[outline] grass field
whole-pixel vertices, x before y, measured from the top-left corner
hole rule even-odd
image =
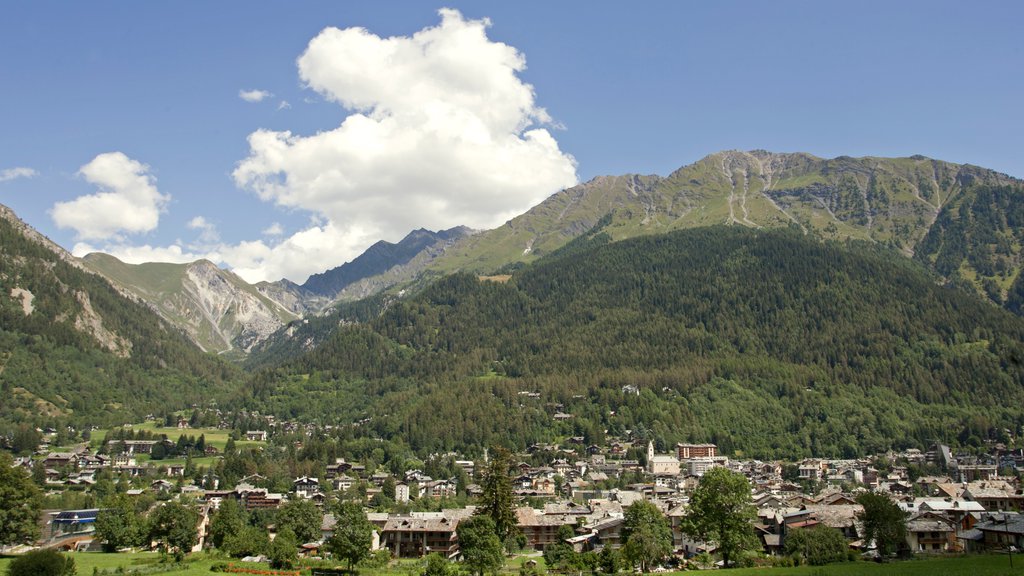
[[[215,428],[192,428],[180,429],[176,427],[159,427],[156,422],[147,422],[126,427],[136,430],[146,430],[158,435],[166,435],[169,440],[176,442],[180,436],[185,435],[197,438],[202,434],[205,438],[205,442],[223,451],[230,434],[230,430]],[[91,445],[94,449],[99,447],[110,430],[100,430],[93,434]],[[265,445],[265,442],[238,440],[235,446],[240,447]]]
[[[1009,565],[1010,559],[1005,555],[973,555],[959,557],[919,559],[884,563],[864,562],[855,562],[816,567],[731,569],[722,573],[738,576],[762,575],[767,576],[956,576],[1001,576],[1024,575],[1024,556],[1015,556],[1013,570]],[[130,554],[74,553],[78,576],[92,576],[94,568],[100,571],[112,571],[120,567],[127,571],[154,565],[161,560],[157,553],[131,553]],[[360,574],[366,576],[414,576],[420,573],[422,562],[417,560],[392,561],[388,567],[358,570]],[[202,554],[194,554],[189,557],[187,568],[159,573],[171,576],[198,576],[211,574],[210,567],[216,562],[224,562],[223,558]],[[502,572],[515,575],[526,558],[518,557],[508,561]],[[10,558],[0,558],[0,574],[6,574]],[[543,563],[541,558],[533,558],[538,561],[538,569],[543,574]],[[266,565],[254,564],[252,568],[265,569]]]

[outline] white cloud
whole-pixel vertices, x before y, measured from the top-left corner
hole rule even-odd
[[[279,104],[277,108],[279,110],[283,110],[292,108],[288,101],[282,100]]]
[[[361,28],[326,28],[312,40],[297,62],[302,81],[326,99],[353,111],[338,127],[309,136],[260,129],[249,136],[250,153],[233,172],[235,183],[280,206],[308,210],[324,220],[271,247],[259,241],[235,247],[235,252],[224,251],[225,261],[246,278],[274,279],[284,276],[296,281],[350,259],[377,239],[397,240],[416,227],[447,228],[461,224],[477,228],[493,227],[576,181],[574,158],[562,152],[547,128],[550,116],[536,104],[533,88],[516,75],[525,69],[525,58],[513,47],[487,39],[488,20],[465,20],[457,10],[441,10],[442,24],[405,37],[381,38]]]
[[[124,233],[134,234],[152,231],[157,227],[161,212],[171,197],[159,193],[147,166],[118,151],[98,155],[90,162],[80,168],[79,175],[99,189],[97,193],[78,197],[74,200],[55,203],[50,212],[52,218],[59,228],[73,228],[78,239],[122,239]]]
[[[186,225],[189,229],[200,230],[199,240],[203,247],[207,247],[220,241],[220,236],[215,225],[201,216],[196,216],[189,221]]]
[[[4,182],[20,178],[32,178],[38,175],[38,172],[31,168],[25,167],[16,167],[0,170],[0,182]]]
[[[261,232],[266,236],[280,236],[284,234],[284,230],[280,223],[275,222]]]
[[[256,89],[252,90],[240,90],[238,94],[240,98],[247,102],[253,103],[257,103],[273,96],[273,94],[268,91]]]
[[[101,252],[109,254],[126,263],[133,264],[153,262],[187,263],[205,258],[214,261],[218,261],[220,256],[216,253],[204,253],[190,252],[177,245],[166,247],[154,247],[149,245],[133,246],[122,244],[115,244],[107,245],[101,248],[80,241],[74,245],[71,253],[77,257],[81,257],[93,252]]]

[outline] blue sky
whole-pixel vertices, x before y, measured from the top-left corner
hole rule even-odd
[[[419,2],[39,2],[8,3],[0,28],[0,202],[67,249],[108,251],[128,260],[210,258],[250,279],[294,279],[344,263],[377,239],[398,240],[413,227],[494,226],[568,184],[604,174],[666,173],[720,149],[762,149],[833,155],[926,156],[987,167],[1024,178],[1024,5],[1019,2],[646,2]]]

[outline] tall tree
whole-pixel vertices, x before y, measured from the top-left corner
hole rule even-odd
[[[103,501],[101,508],[97,516],[95,527],[97,537],[104,542],[104,551],[113,552],[122,548],[141,546],[144,535],[144,526],[136,512],[134,504],[126,494],[120,493],[115,493]]]
[[[199,514],[191,508],[180,503],[171,501],[153,511],[150,517],[149,535],[151,540],[159,541],[162,551],[173,553],[180,562],[198,541],[197,527],[199,519]]]
[[[13,465],[13,461],[8,454],[0,451],[0,545],[4,545],[29,542],[35,539],[39,533],[38,525],[41,508],[41,497],[39,489],[24,470]]]
[[[296,535],[290,529],[286,528],[279,531],[274,539],[269,546],[268,553],[271,567],[275,569],[290,569],[294,567],[298,560],[297,549],[298,545]]]
[[[456,529],[460,552],[466,567],[472,573],[481,576],[486,572],[497,572],[503,564],[502,542],[496,533],[496,526],[489,516],[483,515],[477,515],[460,522]]]
[[[287,501],[278,511],[277,518],[277,526],[279,531],[287,529],[291,530],[300,543],[312,542],[320,539],[323,515],[318,507],[310,500],[301,498]]]
[[[756,510],[751,501],[751,493],[749,484],[745,476],[722,467],[715,467],[706,472],[691,497],[688,511],[682,522],[682,528],[685,533],[700,540],[717,543],[726,567],[737,554],[756,546],[756,538],[753,531],[752,522],[756,515]]]
[[[622,553],[627,560],[640,567],[642,572],[647,572],[653,565],[672,553],[672,534],[666,518],[656,506],[650,502],[641,500],[629,506],[626,511],[621,535],[624,541]]]
[[[338,505],[335,515],[337,520],[333,534],[327,543],[327,549],[335,556],[346,561],[350,571],[358,564],[369,556],[372,539],[373,528],[367,519],[360,504],[353,502],[343,502]]]
[[[494,526],[495,533],[502,543],[517,531],[517,520],[513,504],[513,492],[510,472],[511,466],[511,453],[507,450],[498,446],[494,451],[494,455],[488,464],[484,474],[481,500],[476,514],[490,518]]]
[[[839,531],[824,525],[820,525],[809,528],[795,529],[788,532],[785,541],[785,550],[787,555],[801,558],[811,565],[822,565],[845,560],[849,546],[844,536]]]
[[[864,528],[864,542],[874,541],[879,554],[884,557],[894,554],[906,545],[906,516],[896,503],[886,495],[874,492],[867,492],[857,497],[857,502],[863,506],[864,510],[861,516]]]
[[[210,523],[209,531],[211,543],[217,548],[222,548],[226,539],[232,535],[239,533],[248,522],[248,515],[235,498],[227,498],[222,500]]]

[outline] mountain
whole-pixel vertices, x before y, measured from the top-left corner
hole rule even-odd
[[[824,238],[848,238],[869,240],[919,259],[949,281],[965,283],[1000,304],[1007,300],[1021,269],[1021,220],[1010,212],[1024,204],[1024,182],[990,170],[915,156],[909,158],[847,157],[824,159],[801,153],[782,154],[757,150],[749,152],[728,151],[712,154],[665,177],[654,175],[604,176],[553,195],[540,204],[498,228],[463,239],[437,258],[427,269],[435,276],[459,270],[485,274],[540,258],[594,227],[603,216],[612,219],[602,230],[614,241],[637,236],[719,224],[759,228],[794,227]]]
[[[254,345],[288,322],[298,318],[295,313],[268,297],[233,273],[219,268],[211,262],[203,260],[187,264],[153,263],[127,264],[109,255],[93,252],[82,259],[82,263],[89,269],[104,276],[116,286],[140,301],[148,304],[167,321],[181,328],[204,350],[217,353],[246,353]]]
[[[124,296],[102,277],[86,270],[75,258],[24,223],[8,208],[0,205],[0,398],[0,435],[17,425],[44,426],[121,423],[139,420],[148,414],[180,409],[224,395],[235,385],[238,370],[194,346],[183,333],[142,304]]]
[[[393,300],[363,323],[338,323],[320,346],[253,375],[238,406],[307,419],[359,424],[344,433],[402,443],[423,454],[455,449],[477,452],[490,445],[522,446],[568,435],[585,436],[587,442],[631,430],[664,446],[679,441],[714,441],[724,450],[758,457],[855,456],[941,440],[968,447],[1016,433],[1024,423],[1017,408],[1024,400],[1024,320],[953,286],[942,286],[924,265],[871,241],[829,241],[794,228],[766,229],[738,226],[712,226],[611,242],[611,236],[600,228],[495,282],[464,273],[444,277],[413,297]],[[305,341],[314,325],[295,326],[294,340]]]
[[[300,288],[310,293],[332,299],[355,300],[387,288],[399,281],[410,278],[428,264],[430,260],[454,242],[470,235],[473,231],[462,226],[437,232],[422,229],[414,230],[396,244],[381,240],[373,245],[352,261],[320,274],[311,275]],[[372,277],[378,277],[379,281],[359,284]],[[384,275],[390,272],[393,279],[390,283]],[[418,257],[417,265],[409,266]]]

